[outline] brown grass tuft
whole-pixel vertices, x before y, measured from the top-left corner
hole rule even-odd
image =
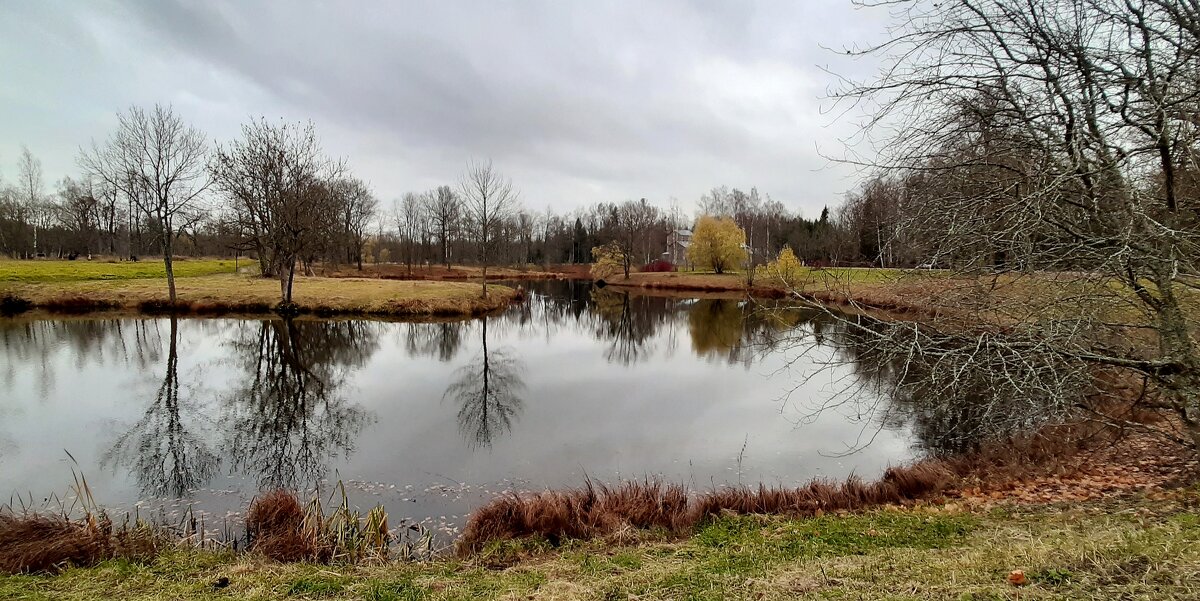
[[[291,530],[298,530],[302,527],[305,514],[304,509],[294,494],[284,490],[276,490],[255,498],[250,505],[246,520],[246,527],[253,537],[265,536]]]
[[[659,528],[681,533],[691,526],[688,517],[689,493],[683,486],[649,480],[626,482],[611,488],[588,481],[580,488],[555,491],[545,491],[526,495],[510,494],[497,497],[472,514],[459,544],[462,552],[480,551],[488,542],[540,535],[555,545],[568,538],[579,539],[610,535],[627,528],[648,529]]]
[[[293,493],[282,490],[276,490],[255,498],[250,505],[246,520],[246,528],[251,540],[251,549],[277,561],[288,562],[318,559],[319,554],[316,537],[304,529],[305,509]]]
[[[34,515],[24,516],[0,515],[0,571],[7,573],[22,573],[55,571],[69,565],[83,566],[92,565],[110,556],[111,550],[108,537],[95,528],[58,517]]]
[[[72,314],[114,309],[120,306],[119,303],[102,299],[95,299],[79,296],[67,296],[48,300],[39,304],[39,307],[52,312]]]
[[[74,521],[62,517],[35,514],[19,515],[0,513],[0,573],[21,573],[54,572],[68,566],[89,566],[110,558],[119,557],[141,560],[153,558],[157,553],[162,533],[143,525],[114,531],[111,522],[105,517]]]
[[[470,515],[458,546],[460,553],[477,552],[491,542],[538,535],[555,545],[564,539],[591,539],[602,536],[612,536],[629,529],[663,529],[675,534],[684,534],[708,519],[732,513],[739,516],[757,512],[766,515],[813,516],[830,511],[855,511],[883,505],[910,503],[942,492],[956,481],[954,471],[941,461],[927,461],[903,467],[888,469],[877,482],[865,482],[857,476],[850,476],[843,482],[813,480],[798,488],[760,486],[719,488],[702,494],[690,495],[684,487],[650,480],[625,482],[613,487],[586,482],[583,487],[529,494],[507,494],[493,500]]]
[[[498,497],[471,514],[459,544],[460,553],[478,552],[493,541],[538,536],[555,545],[567,538],[579,539],[611,536],[628,529],[663,529],[676,534],[686,533],[708,519],[727,514],[770,514],[810,516],[832,511],[858,510],[884,505],[916,501],[942,492],[955,481],[955,474],[940,461],[928,461],[909,466],[889,469],[878,482],[866,483],[854,475],[841,483],[818,479],[798,488],[770,487],[726,487],[693,496],[683,487],[649,480],[625,482],[612,487],[586,482],[583,487],[559,491],[545,491],[526,495],[510,494]]]

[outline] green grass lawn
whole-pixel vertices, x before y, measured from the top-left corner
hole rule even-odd
[[[720,519],[683,542],[671,542],[651,533],[630,533],[621,540],[569,543],[558,549],[530,542],[499,545],[472,559],[375,566],[277,564],[252,556],[173,550],[146,564],[122,560],[48,576],[0,576],[0,599],[127,599],[149,601],[173,599],[348,599],[369,600],[456,599],[893,599],[984,600],[1029,599],[1200,599],[1200,518],[1193,499],[1181,502],[1139,499],[970,513],[953,510],[883,510],[848,516],[830,516],[801,520],[755,516]],[[1006,578],[1015,569],[1025,570],[1030,584],[1017,590]],[[216,588],[211,584],[228,577],[228,587]]]
[[[96,280],[117,280],[165,278],[165,267],[161,259],[148,258],[137,262],[113,262],[91,261],[81,259],[73,261],[59,260],[0,260],[0,282],[66,282]],[[234,260],[194,259],[176,259],[173,266],[176,277],[190,277],[234,272]],[[252,266],[253,261],[243,260],[239,266]]]

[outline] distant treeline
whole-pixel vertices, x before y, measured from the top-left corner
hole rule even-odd
[[[15,258],[74,258],[101,255],[119,258],[163,259],[166,238],[171,256],[251,256],[261,260],[264,274],[277,276],[291,258],[304,270],[319,262],[333,268],[370,262],[395,262],[413,264],[478,264],[485,255],[490,264],[592,263],[591,249],[618,240],[640,265],[663,258],[673,231],[693,228],[694,218],[673,203],[668,208],[643,199],[598,203],[568,212],[536,211],[523,206],[509,182],[509,202],[488,208],[486,241],[483,237],[479,198],[469,198],[461,180],[423,192],[408,192],[384,207],[368,184],[350,174],[346,162],[322,157],[313,126],[254,121],[243,127],[244,139],[210,149],[199,132],[188,130],[194,147],[186,190],[179,186],[156,200],[154,190],[169,179],[149,165],[147,175],[132,175],[146,165],[122,165],[121,146],[134,143],[124,130],[153,130],[156,122],[183,127],[169,108],[156,107],[153,112],[134,109],[122,116],[122,130],[107,143],[80,150],[80,173],[46,185],[40,160],[24,147],[13,177],[0,180],[0,254]],[[699,214],[731,216],[744,231],[751,263],[762,264],[788,245],[806,262],[818,264],[857,264],[878,261],[874,248],[851,230],[858,225],[840,211],[825,210],[809,219],[753,187],[748,191],[719,185],[699,198]],[[285,160],[267,160],[274,148]]]

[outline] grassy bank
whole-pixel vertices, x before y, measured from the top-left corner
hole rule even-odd
[[[440,560],[428,563],[352,566],[273,563],[258,557],[189,550],[169,551],[148,564],[116,560],[55,575],[0,577],[0,599],[352,599],[375,600],[504,598],[509,599],[781,599],[806,598],[895,599],[1194,599],[1200,590],[1200,516],[1194,508],[1195,494],[1185,493],[1170,501],[1137,498],[1068,506],[993,509],[975,514],[954,506],[875,511],[849,516],[824,516],[801,520],[758,516],[726,517],[708,523],[694,536],[677,543],[651,533],[629,532],[601,541],[568,544],[556,550],[529,542],[496,546],[466,560]],[[1012,570],[1023,570],[1029,584],[1018,589],[1007,581]]]
[[[784,289],[782,283],[771,278],[758,277],[752,284],[748,282],[745,272],[723,273],[696,271],[680,271],[676,272],[645,272],[631,273],[628,280],[619,274],[606,279],[607,284],[617,286],[694,290],[755,290]],[[826,268],[822,269],[806,269],[800,279],[803,283],[800,287],[805,290],[825,289],[837,285],[875,286],[886,285],[899,280],[909,272],[904,270],[891,269],[843,268]]]
[[[159,279],[165,278],[165,267],[162,261],[150,258],[139,262],[97,260],[91,261],[80,259],[74,261],[52,260],[10,260],[0,259],[0,284],[7,282],[29,283],[38,282],[70,282],[98,280]],[[180,277],[189,277],[220,274],[232,274],[235,270],[235,261],[222,259],[177,259],[173,265],[175,276]],[[254,267],[253,263],[248,260],[241,260],[238,267]]]
[[[407,281],[340,278],[300,278],[295,281],[293,297],[301,312],[322,315],[410,316],[429,315],[466,315],[483,313],[507,306],[516,296],[514,289],[501,286],[489,286],[489,298],[481,299],[479,285],[461,282]],[[79,280],[0,282],[0,297],[5,297],[9,310],[40,309],[59,312],[80,312],[104,310],[159,312],[169,308],[166,285],[164,279],[140,278]],[[267,313],[279,302],[279,283],[274,280],[231,273],[177,278],[178,312],[206,314],[229,313]]]
[[[482,268],[476,266],[454,265],[448,269],[443,265],[414,265],[411,270],[405,264],[399,263],[364,264],[362,271],[353,266],[344,266],[323,274],[332,277],[373,278],[409,280],[446,280],[457,281],[482,279]],[[588,266],[583,265],[561,266],[549,271],[543,270],[535,266],[500,266],[488,267],[487,280],[536,280],[574,278],[587,279]]]

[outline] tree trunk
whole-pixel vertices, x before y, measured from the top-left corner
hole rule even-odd
[[[173,306],[176,302],[176,291],[175,280],[173,272],[173,260],[172,256],[173,250],[171,241],[173,234],[169,231],[163,232],[163,251],[164,261],[169,293],[169,301]]]
[[[290,264],[288,271],[286,294],[286,301],[290,304],[292,303],[295,268],[295,261],[293,260]]]
[[[288,285],[287,278],[287,272],[282,269],[279,269],[278,276],[280,284],[281,299],[281,303],[285,303],[289,301]]]

